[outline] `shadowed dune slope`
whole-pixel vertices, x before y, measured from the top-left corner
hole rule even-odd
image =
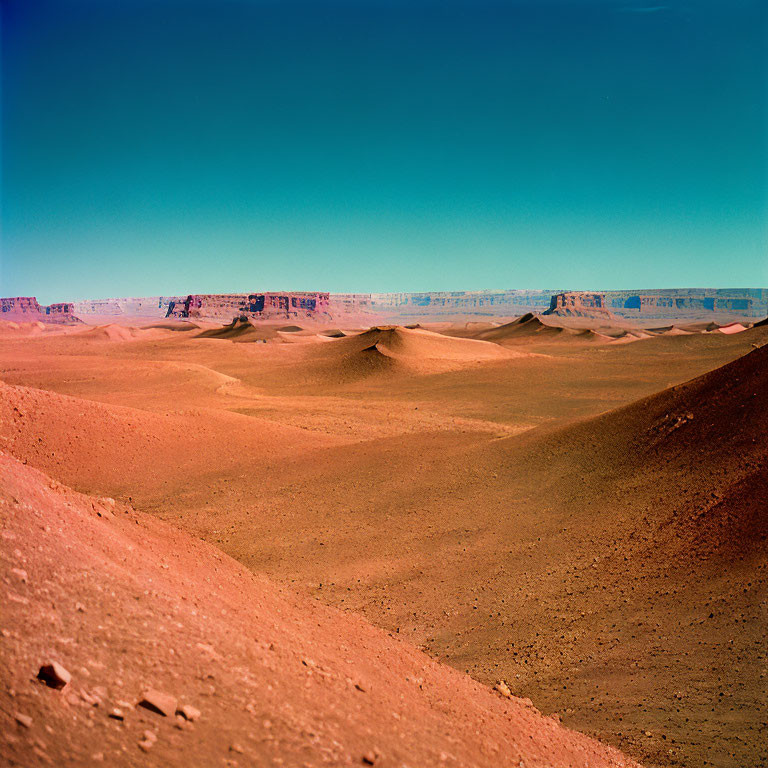
[[[261,341],[269,339],[273,339],[277,337],[277,330],[272,326],[261,324],[257,325],[246,319],[235,318],[230,324],[220,327],[207,329],[196,335],[196,338],[210,338],[234,341],[235,342],[248,342]]]
[[[474,766],[518,765],[565,768],[636,765],[617,751],[563,727],[522,700],[502,697],[356,618],[287,593],[212,548],[112,500],[82,496],[0,452],[0,511],[3,521],[1,566],[6,603],[2,615],[0,719],[5,736],[0,742],[0,757],[5,765],[27,766],[104,764],[126,766],[269,764],[291,765]],[[72,678],[61,691],[48,688],[35,678],[42,664],[60,663]],[[151,688],[171,698],[166,715],[137,705]],[[173,712],[191,706],[190,720]]]
[[[184,320],[180,321],[167,320],[167,321],[146,325],[145,327],[149,329],[155,329],[177,331],[182,332],[196,330],[202,327],[199,324],[189,321]]]
[[[537,628],[536,634],[500,628],[464,629],[463,643],[438,643],[441,653],[475,657],[476,674],[520,674],[519,660],[504,653],[512,645],[537,669],[534,699],[544,709],[570,703],[572,725],[607,735],[598,714],[581,710],[577,700],[593,689],[601,706],[612,711],[622,746],[651,765],[734,766],[761,764],[766,758],[761,711],[765,703],[763,635],[768,625],[765,607],[768,596],[768,506],[765,501],[768,488],[768,346],[764,346],[727,365],[694,380],[599,417],[564,428],[534,431],[499,441],[475,461],[487,461],[508,480],[505,495],[522,500],[528,515],[541,515],[530,555],[524,554],[517,567],[527,567],[533,575],[517,596],[507,599],[501,615]],[[555,695],[553,687],[564,681],[571,693]],[[502,590],[506,579],[489,576],[489,583]],[[529,589],[535,589],[537,604],[524,600]],[[633,735],[642,728],[653,734],[647,740]]]
[[[493,328],[482,330],[473,337],[475,338],[499,343],[509,339],[519,339],[533,337],[549,337],[576,336],[576,331],[569,329],[545,324],[535,314],[528,313],[509,323]]]
[[[518,441],[541,441],[542,446],[554,443],[557,457],[589,455],[589,461],[608,471],[627,470],[647,472],[650,463],[676,468],[684,466],[690,471],[699,472],[714,467],[744,467],[745,458],[756,452],[762,454],[766,450],[764,425],[768,419],[768,343],[739,358],[697,378],[589,420],[554,430],[549,437],[545,430],[536,431]]]

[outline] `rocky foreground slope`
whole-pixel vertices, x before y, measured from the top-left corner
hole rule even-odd
[[[505,697],[442,665],[358,619],[286,593],[210,547],[111,499],[82,496],[5,454],[0,454],[1,562],[4,606],[1,623],[0,760],[4,765],[185,765],[576,766],[636,766],[615,750],[560,726],[523,700]]]

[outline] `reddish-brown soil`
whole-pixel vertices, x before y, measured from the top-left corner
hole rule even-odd
[[[5,765],[365,765],[424,765],[631,766],[621,754],[540,715],[528,702],[499,695],[356,618],[294,596],[250,572],[213,548],[113,500],[80,495],[6,455],[0,455],[0,507],[3,521],[2,544],[3,609],[0,654],[2,673],[0,757]],[[51,689],[35,678],[41,665],[60,663],[73,678],[62,690]],[[139,705],[148,688],[174,698],[167,716]],[[191,705],[201,714],[191,722],[173,712]]]
[[[249,344],[157,327],[137,334],[0,334],[0,437],[4,449],[80,491],[116,497],[211,542],[256,573],[262,572],[302,593],[359,614],[487,685],[504,679],[513,692],[569,725],[619,747],[648,766],[750,766],[764,762],[765,608],[766,348],[768,327],[733,333],[648,334],[648,338],[588,340],[575,333],[539,333],[482,344],[415,329],[386,329],[337,338],[305,334],[301,343],[288,343],[277,328],[265,343]],[[490,328],[465,328],[472,336]]]

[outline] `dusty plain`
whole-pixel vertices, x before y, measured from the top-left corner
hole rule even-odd
[[[730,332],[685,324],[639,329],[544,322],[531,316],[505,323],[433,323],[424,327],[306,328],[233,322],[231,326],[163,321],[44,328],[5,323],[0,330],[0,443],[4,476],[4,563],[11,567],[15,552],[49,570],[40,548],[75,561],[38,600],[53,599],[53,614],[81,588],[99,606],[71,620],[65,631],[77,638],[77,621],[98,623],[131,603],[124,587],[177,558],[170,575],[213,610],[205,590],[218,588],[211,559],[228,555],[223,600],[238,622],[212,625],[208,635],[219,639],[276,634],[276,646],[322,657],[348,638],[349,657],[405,655],[391,665],[404,681],[422,663],[448,697],[422,746],[417,735],[424,701],[409,703],[410,739],[389,750],[340,721],[317,738],[341,744],[329,762],[373,757],[377,765],[431,765],[444,752],[449,765],[511,764],[494,752],[504,742],[525,765],[622,765],[622,757],[588,741],[594,755],[580,762],[568,751],[529,754],[514,741],[502,708],[517,702],[482,687],[500,684],[563,725],[598,739],[647,766],[742,768],[766,764],[766,537],[768,509],[768,326]],[[121,521],[108,532],[141,561],[121,574],[114,544],[90,529],[103,524],[78,512],[69,535],[98,543],[75,556],[36,519],[32,501],[53,488],[64,497],[37,501],[39,509],[96,508],[78,493],[115,499]],[[115,605],[78,584],[78,569],[107,567]],[[268,631],[252,623],[238,593],[286,612]],[[246,706],[227,666],[217,662],[210,684],[230,706]],[[475,753],[447,746],[421,753],[465,717],[464,747],[486,726]],[[23,657],[23,602],[2,618],[14,660]],[[27,681],[19,671],[3,692],[2,715],[12,718]],[[293,751],[246,744],[242,750],[300,765],[299,736]],[[89,655],[108,668],[120,650],[86,645],[75,666],[86,666]],[[11,765],[44,764],[24,761],[25,727],[4,748]],[[163,609],[137,602],[137,621],[156,622]],[[35,649],[44,654],[44,614],[34,614]],[[153,664],[150,656],[134,667],[121,656],[122,680]],[[150,596],[180,606],[178,583]],[[247,652],[233,647],[234,666],[247,677]],[[280,679],[299,702],[304,681]],[[19,543],[35,525],[43,531],[27,550]],[[331,678],[346,685],[335,658],[325,664]],[[399,691],[379,666],[375,685]],[[465,675],[456,674],[409,649],[414,646]],[[560,743],[537,726],[531,730],[544,745]],[[169,761],[165,743],[145,760]],[[237,749],[221,759],[252,765]],[[486,720],[466,713],[475,706],[487,708]],[[262,575],[281,586],[274,596]],[[376,634],[359,616],[390,634]]]

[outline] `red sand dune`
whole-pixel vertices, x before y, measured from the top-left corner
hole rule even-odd
[[[507,340],[535,337],[548,337],[575,336],[576,332],[571,329],[545,324],[538,316],[528,313],[511,322],[495,327],[482,330],[476,334],[474,338],[501,343]]]
[[[198,334],[195,338],[211,338],[241,342],[254,342],[277,338],[277,331],[275,327],[262,323],[258,324],[246,319],[237,319],[226,325],[207,329]]]
[[[341,338],[330,338],[331,343],[313,347],[307,360],[308,365],[316,365],[319,379],[326,382],[352,380],[373,375],[390,374],[402,374],[406,375],[435,373],[453,370],[466,366],[509,359],[516,356],[523,357],[523,353],[509,351],[487,342],[470,339],[449,337],[419,328],[407,328],[400,326],[384,326],[372,328],[362,333]]]
[[[510,353],[501,351],[493,345],[470,339],[451,339],[437,333],[419,328],[407,329],[395,326],[391,327],[376,328],[358,337],[359,341],[365,340],[380,353],[386,356],[399,359],[439,360],[472,362],[486,360],[497,360],[510,357]]]
[[[85,400],[31,388],[11,386],[0,382],[0,439],[4,448],[17,457],[54,471],[58,479],[89,490],[120,482],[119,478],[140,478],[143,489],[164,488],[169,492],[184,488],[190,477],[205,477],[215,469],[220,472],[242,467],[242,471],[262,470],[274,462],[345,442],[330,435],[316,434],[309,441],[304,430],[267,420],[225,411],[200,411],[192,410],[161,413]],[[209,376],[220,376],[219,386],[227,386],[227,377],[209,370]]]
[[[716,332],[722,333],[728,335],[741,332],[747,330],[746,326],[740,323],[734,322],[720,327]]]
[[[588,328],[555,324],[554,321],[544,322],[539,316],[528,313],[504,325],[488,325],[471,333],[467,323],[467,329],[458,331],[457,335],[465,336],[469,335],[475,339],[490,341],[506,346],[530,342],[567,342],[608,343],[616,338],[624,336],[629,332],[623,329],[606,327]],[[565,323],[571,321],[558,318],[559,323]]]
[[[1,757],[5,765],[262,765],[370,765],[584,767],[637,765],[615,750],[560,726],[520,699],[505,698],[354,617],[295,597],[254,575],[218,551],[114,501],[80,495],[6,455],[0,454],[4,599],[0,653],[4,682],[0,695]],[[55,661],[72,679],[59,691],[35,679],[40,668]],[[163,712],[139,705],[150,700]]]

